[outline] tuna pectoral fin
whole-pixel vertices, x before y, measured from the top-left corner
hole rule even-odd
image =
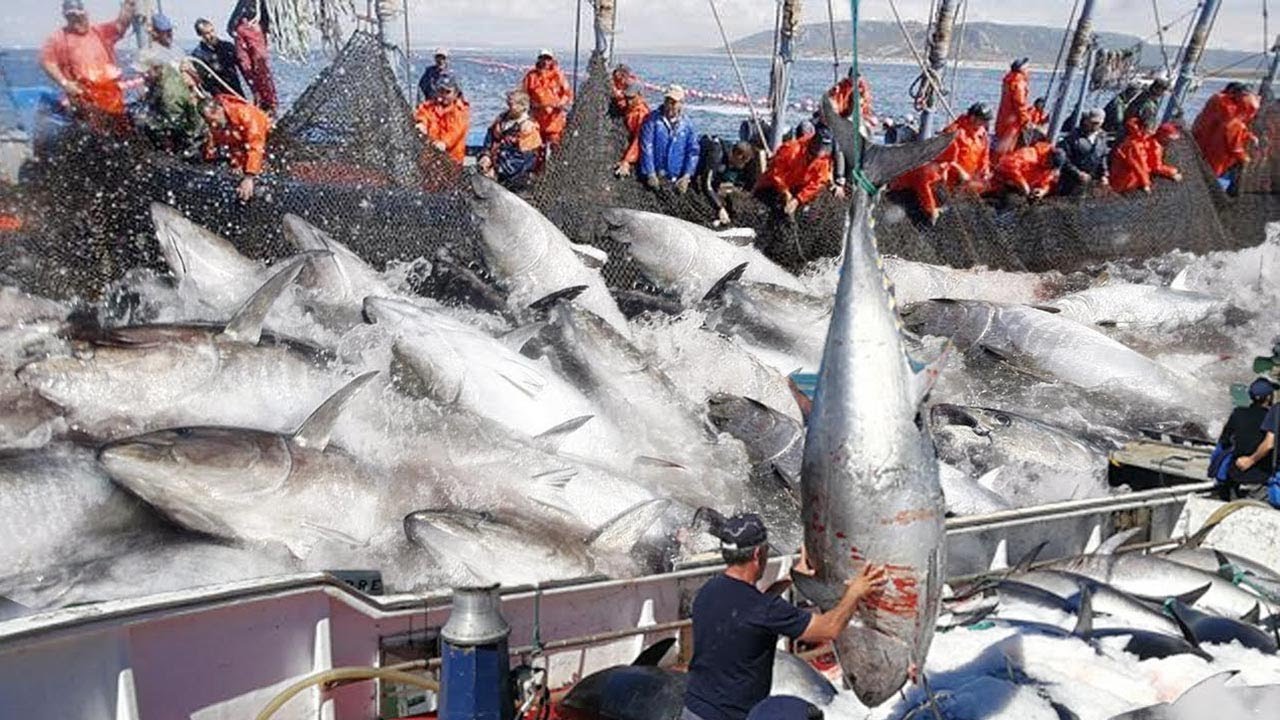
[[[1114,554],[1127,542],[1145,529],[1141,527],[1136,527],[1116,533],[1108,537],[1097,549],[1094,553],[1096,555],[1110,555]]]
[[[633,666],[647,666],[656,667],[667,654],[676,642],[676,638],[664,638],[645,649],[636,657],[631,664]]]
[[[743,247],[752,245],[757,236],[756,232],[753,228],[745,227],[739,228],[731,228],[715,232],[718,237],[733,244]]]
[[[825,583],[812,576],[801,573],[792,573],[792,580],[794,587],[804,597],[818,606],[825,612],[836,606],[844,595],[845,587],[841,584]]]
[[[256,345],[260,339],[263,324],[271,308],[287,286],[293,282],[301,271],[304,264],[316,255],[323,255],[328,253],[306,253],[285,261],[280,269],[241,306],[225,326],[222,335],[230,340]]]
[[[625,510],[603,524],[585,540],[590,550],[608,553],[628,553],[648,531],[654,527],[671,505],[671,500],[663,498],[644,501]]]
[[[594,415],[584,415],[570,419],[536,435],[533,439],[542,447],[552,453],[558,452],[560,447],[568,436],[582,427],[594,417]]]
[[[741,280],[749,263],[744,262],[736,266],[719,279],[704,295],[702,302],[716,302],[720,300],[729,285]]]
[[[570,247],[582,263],[589,268],[598,269],[604,266],[607,262],[609,258],[608,254],[604,251],[598,248],[591,246],[571,243]]]
[[[528,342],[536,336],[546,327],[546,323],[535,322],[520,326],[502,335],[498,338],[504,345],[515,352],[520,353]]]
[[[635,457],[632,464],[638,467],[649,467],[666,469],[689,470],[686,466],[666,459],[643,455]]]
[[[570,302],[575,299],[588,289],[588,285],[576,285],[560,289],[534,301],[528,305],[528,309],[537,313],[545,313],[557,304],[561,302]]]
[[[327,446],[334,427],[344,408],[355,395],[379,373],[374,371],[360,375],[335,393],[312,413],[293,435],[293,442],[302,447],[322,450]]]
[[[1194,647],[1199,647],[1199,641],[1194,632],[1186,612],[1187,608],[1186,605],[1174,599],[1170,599],[1164,606],[1165,614],[1173,619],[1186,641]]]
[[[1170,290],[1189,291],[1189,275],[1190,265],[1182,270],[1174,277],[1169,286]]]
[[[1087,586],[1081,586],[1077,608],[1077,622],[1072,632],[1073,635],[1087,641],[1091,639],[1093,631],[1092,593]]]

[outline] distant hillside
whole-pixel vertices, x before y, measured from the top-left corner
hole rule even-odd
[[[1006,63],[1016,57],[1029,57],[1034,65],[1052,67],[1062,41],[1062,28],[971,22],[964,27],[962,43],[964,61]],[[862,55],[866,58],[912,61],[912,54],[895,22],[865,21],[860,26],[859,42]],[[826,23],[802,24],[798,35],[797,52],[800,58],[829,58],[831,53],[830,30]],[[736,53],[768,56],[773,50],[772,30],[738,39],[733,46]],[[1201,61],[1201,68],[1210,71],[1250,58],[1251,52],[1209,49]],[[1106,32],[1097,34],[1102,46],[1113,49],[1127,48],[1140,44],[1140,37]],[[919,22],[907,22],[906,27],[917,49],[924,54],[926,26]],[[1164,65],[1158,45],[1143,45],[1142,66],[1154,67]],[[846,55],[851,44],[851,26],[846,22],[836,25],[837,46]],[[1239,69],[1252,70],[1257,60],[1240,64]],[[1177,49],[1169,48],[1169,58],[1176,59]]]

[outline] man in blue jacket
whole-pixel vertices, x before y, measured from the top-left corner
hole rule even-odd
[[[696,131],[692,123],[682,112],[682,105],[685,95],[684,89],[678,85],[671,85],[666,90],[662,106],[650,114],[641,126],[640,137],[640,161],[639,174],[651,189],[658,189],[664,181],[672,181],[677,192],[683,194],[687,191],[699,162],[699,144]]]

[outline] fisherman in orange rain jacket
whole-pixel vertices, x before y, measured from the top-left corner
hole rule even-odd
[[[1034,102],[1029,111],[1028,120],[1028,125],[1039,129],[1047,134],[1047,128],[1050,118],[1047,108],[1047,100],[1043,97],[1038,97]]]
[[[573,99],[573,90],[557,63],[551,50],[544,49],[539,51],[536,66],[526,74],[523,83],[523,88],[530,98],[532,105],[532,117],[538,123],[544,144],[558,145],[565,128],[567,120],[567,110]]]
[[[1012,62],[1010,71],[1003,77],[1001,101],[996,118],[996,140],[992,152],[994,158],[998,160],[1000,156],[1015,149],[1018,145],[1022,130],[1031,120],[1031,106],[1029,102],[1029,77],[1025,67],[1029,59],[1021,58]]]
[[[628,106],[628,99],[626,93],[632,84],[638,83],[638,79],[626,64],[620,64],[611,71],[611,104],[609,110],[610,116],[621,117],[626,115]]]
[[[418,129],[428,138],[435,149],[448,154],[455,162],[462,164],[466,154],[466,140],[470,119],[470,106],[462,96],[461,91],[454,77],[450,75],[443,78],[437,83],[435,97],[420,104],[415,113],[415,122]]]
[[[642,87],[638,82],[634,82],[625,91],[624,95],[627,102],[625,110],[624,122],[629,134],[629,142],[620,161],[615,168],[615,176],[620,177],[629,176],[640,159],[640,130],[650,111],[642,93]]]
[[[1113,150],[1110,166],[1110,185],[1118,194],[1138,190],[1151,193],[1154,176],[1165,177],[1176,182],[1182,180],[1178,169],[1164,162],[1161,138],[1171,138],[1176,136],[1176,128],[1163,125],[1154,133],[1148,131],[1146,124],[1139,117],[1131,117],[1126,122],[1126,133],[1123,141]]]
[[[236,96],[221,94],[202,100],[199,105],[200,112],[207,124],[209,133],[205,148],[205,158],[210,161],[216,159],[221,151],[226,154],[232,168],[243,176],[236,190],[239,199],[246,202],[253,197],[256,177],[264,170],[267,137],[272,123],[266,113],[254,105]]]
[[[910,191],[914,193],[920,209],[931,225],[936,224],[941,211],[935,190],[936,185],[945,184],[949,176],[957,173],[951,162],[942,162],[934,161],[908,172],[892,181],[887,188],[892,191]]]
[[[833,175],[832,139],[828,130],[822,128],[806,140],[794,139],[784,142],[778,149],[764,173],[757,182],[754,193],[767,200],[772,196],[778,199],[785,216],[792,217],[798,208],[808,204],[818,197],[831,183]]]
[[[1043,197],[1054,190],[1061,161],[1060,154],[1048,140],[1038,140],[1032,144],[1012,151],[1003,155],[995,166],[994,177],[998,186],[1014,190],[1021,194],[1033,199]]]
[[[1249,162],[1248,150],[1250,143],[1257,139],[1251,131],[1250,126],[1260,106],[1260,99],[1248,91],[1242,83],[1232,82],[1222,91],[1212,96],[1197,117],[1193,126],[1193,136],[1205,159],[1215,176],[1220,178],[1227,175],[1235,168]]]
[[[47,39],[41,51],[40,63],[45,72],[67,95],[76,110],[87,117],[93,127],[103,130],[118,130],[125,121],[124,95],[119,82],[121,71],[116,63],[115,46],[123,36],[135,13],[134,0],[123,0],[118,17],[111,21],[91,26],[83,0],[63,0],[62,11],[66,24]]]
[[[972,105],[965,114],[954,121],[943,130],[943,134],[951,133],[954,137],[950,145],[936,158],[935,162],[944,164],[947,172],[947,186],[953,188],[967,183],[974,192],[983,192],[992,174],[988,124],[992,117],[990,107],[980,102]]]
[[[852,98],[855,72],[851,66],[847,76],[829,89],[827,94],[832,100],[834,107],[842,117],[849,117],[852,113]],[[857,87],[859,95],[860,114],[864,123],[870,125],[876,125],[876,119],[869,84],[862,75],[857,74]]]

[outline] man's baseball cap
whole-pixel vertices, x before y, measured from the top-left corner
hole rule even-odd
[[[552,50],[547,48],[539,49],[537,56],[539,59],[545,57],[554,58],[554,54]]]
[[[83,0],[63,0],[62,7],[62,11],[63,15],[80,14],[80,15],[87,14],[86,11]]]
[[[759,515],[754,513],[741,513],[726,519],[721,527],[712,532],[721,542],[722,549],[731,550],[738,550],[750,548],[765,544],[768,539],[767,528]]]
[[[677,101],[682,101],[685,99],[686,91],[681,85],[673,84],[667,87],[664,93],[664,98],[670,98]]]
[[[153,30],[157,32],[172,32],[174,28],[171,20],[165,15],[161,13],[155,13],[151,19],[151,25]]]
[[[1280,386],[1265,378],[1256,378],[1250,385],[1248,389],[1248,393],[1251,398],[1256,399],[1264,398],[1273,394]]]
[[[1029,62],[1029,58],[1023,57],[1024,58],[1015,59],[1011,64],[1011,70],[1019,70],[1025,66]]]
[[[444,47],[438,47],[434,50],[433,57],[438,57],[440,56],[449,57],[450,53],[448,49]]]

